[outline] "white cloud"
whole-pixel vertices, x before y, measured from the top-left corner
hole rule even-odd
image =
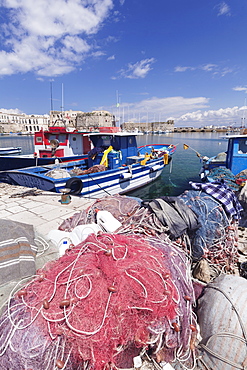
[[[230,16],[231,14],[230,8],[229,5],[224,2],[221,2],[221,3],[217,5],[218,13],[217,15],[220,16],[225,15]]]
[[[46,0],[35,0],[35,4],[30,0],[5,0],[4,5],[6,15],[5,19],[5,23],[2,27],[2,34],[5,38],[5,43],[0,52],[0,75],[9,75],[20,72],[22,73],[33,71],[39,75],[48,76],[57,75],[70,72],[76,68],[83,60],[93,48],[88,42],[90,36],[96,33],[102,25],[113,6],[113,0],[89,0],[85,1],[77,0],[58,0],[54,1]]]
[[[11,109],[7,109],[1,108],[0,111],[1,113],[12,114],[22,114],[23,112],[18,109],[19,108]]]
[[[247,86],[237,86],[232,89],[235,91],[245,91],[247,94]]]
[[[126,69],[121,69],[119,72],[119,76],[122,77],[126,78],[133,79],[145,78],[148,73],[152,70],[151,66],[155,61],[155,59],[154,58],[150,58],[148,59],[144,59],[140,61],[133,64],[131,63],[129,63]],[[112,78],[115,79],[115,77]]]
[[[175,113],[176,111],[176,115],[178,115],[185,111],[206,107],[209,101],[208,99],[203,97],[190,98],[186,98],[179,96],[172,97],[160,98],[154,97],[150,99],[145,99],[140,102],[135,104],[135,110],[137,111],[139,110],[144,111],[155,112],[164,114],[164,111],[167,116]]]
[[[184,72],[188,70],[194,70],[196,69],[192,67],[180,66],[176,66],[174,70],[176,72]]]
[[[107,60],[115,60],[115,55],[111,55],[113,56],[108,57]]]
[[[166,121],[170,119],[174,120],[177,127],[186,126],[203,127],[209,125],[217,125],[221,126],[234,124],[240,125],[242,117],[244,116],[247,109],[247,106],[239,107],[236,106],[232,107],[222,108],[213,110],[209,108],[210,99],[205,97],[187,98],[180,96],[179,96],[161,98],[153,97],[149,99],[145,99],[135,103],[120,102],[120,106],[118,109],[115,107],[97,107],[97,109],[105,109],[113,112],[116,116],[120,115],[120,122],[126,121],[143,122]]]
[[[98,50],[99,51],[96,51],[91,54],[94,58],[98,58],[105,55],[106,54],[102,51]]]
[[[123,118],[124,115],[126,121],[128,120],[144,122],[148,120],[152,122],[156,116],[156,120],[162,120],[164,121],[168,119],[172,116],[177,118],[189,111],[191,111],[206,108],[208,107],[209,99],[204,97],[186,98],[179,96],[173,97],[167,97],[163,98],[153,97],[148,99],[144,99],[140,101],[133,103],[128,103],[121,100],[119,109]],[[103,109],[111,111],[115,114],[119,113],[113,111],[117,109],[115,107],[97,107],[97,109]]]
[[[198,68],[201,68],[202,70],[212,72],[210,71],[215,71],[215,70],[217,67],[217,65],[213,64],[208,64],[204,65]]]
[[[177,66],[174,68],[174,72],[182,72],[199,70],[211,73],[211,74],[216,75],[223,77],[227,74],[230,73],[234,72],[234,69],[232,68],[220,66],[216,64],[210,63],[208,63],[208,64],[196,66]]]
[[[243,111],[247,107],[238,107],[237,106],[233,107],[221,108],[217,110],[206,110],[204,111],[200,110],[184,114],[177,118],[176,121],[178,126],[191,126],[195,125],[195,126],[216,125],[229,125],[235,123],[241,123],[241,118],[243,115]]]

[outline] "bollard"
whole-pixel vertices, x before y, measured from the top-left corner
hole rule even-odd
[[[69,194],[71,190],[72,189],[66,188],[62,189],[59,191],[62,193],[61,198],[61,204],[69,204],[71,201],[71,196]]]

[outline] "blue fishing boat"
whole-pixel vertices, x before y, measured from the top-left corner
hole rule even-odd
[[[0,180],[9,183],[29,187],[35,187],[46,191],[61,192],[68,190],[70,194],[93,198],[100,198],[107,195],[122,194],[143,186],[157,179],[166,165],[170,162],[172,156],[176,150],[176,146],[167,144],[166,145],[160,144],[148,145],[137,147],[136,136],[141,134],[122,132],[109,132],[90,133],[89,136],[92,143],[92,148],[89,152],[87,158],[79,161],[73,161],[65,163],[56,163],[55,165],[39,166],[0,172]]]
[[[247,169],[247,135],[230,135],[226,137],[228,140],[228,144],[227,151],[219,154],[215,156],[210,158],[204,157],[202,158],[203,162],[202,167],[200,172],[202,180],[206,180],[210,181],[211,179],[210,174],[212,170],[220,167],[225,168],[231,171],[234,176],[238,174],[243,170]]]
[[[22,148],[20,147],[3,147],[1,148],[0,149],[0,156],[7,156],[15,154],[20,154],[22,150]]]

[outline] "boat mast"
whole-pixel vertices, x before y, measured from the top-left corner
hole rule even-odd
[[[52,86],[52,82],[50,82],[50,88],[51,102],[51,112],[53,112],[53,101]]]
[[[53,105],[52,90],[52,82],[50,82],[50,86],[51,98],[51,111],[50,118],[50,122],[48,126],[48,128],[51,123],[53,126],[53,122],[51,122],[51,117],[53,117]]]
[[[244,108],[242,121],[242,125],[241,125],[244,129],[245,127],[245,116],[246,102],[246,97],[244,103]]]
[[[63,89],[63,82],[62,85],[62,91],[61,102],[62,100],[61,110],[62,122],[64,125],[65,126],[66,126],[64,118],[64,104]]]
[[[116,104],[117,108],[117,112],[116,125],[118,127],[120,127],[120,110],[119,95],[118,90],[116,90],[116,96],[117,102]]]

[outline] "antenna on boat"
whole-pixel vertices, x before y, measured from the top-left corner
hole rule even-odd
[[[50,117],[50,121],[51,121],[51,117],[53,117],[53,101],[52,86],[52,80],[50,83],[50,97],[51,101],[50,102],[51,106],[50,108],[51,112]],[[51,123],[51,122],[50,122],[48,126],[49,128],[49,126]],[[53,124],[53,121],[52,123]]]
[[[120,127],[120,110],[119,106],[120,108],[119,99],[119,94],[117,89],[116,92],[117,104],[116,102],[117,110],[117,114],[118,116],[116,120],[116,126]],[[119,123],[118,121],[119,119]]]
[[[53,111],[53,101],[52,88],[52,82],[50,82],[50,87],[51,101],[51,111]]]
[[[246,99],[245,97],[244,105],[244,109],[243,113],[242,122],[241,126],[244,128],[245,128],[245,115],[246,103]]]
[[[63,88],[63,82],[62,84],[62,88],[61,103],[62,101],[61,109],[62,121],[65,126],[66,126],[64,118],[64,103]]]

